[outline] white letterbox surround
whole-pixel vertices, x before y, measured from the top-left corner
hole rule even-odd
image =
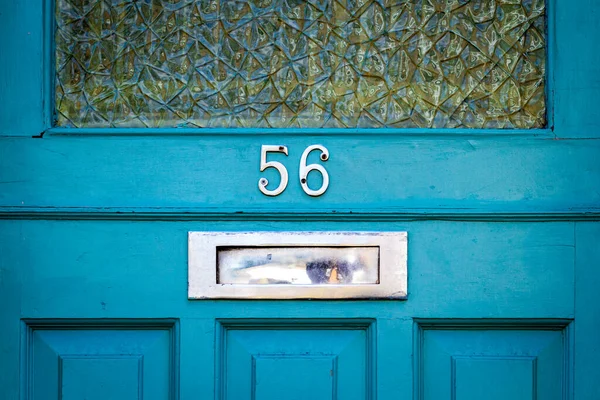
[[[377,299],[407,299],[407,232],[188,232],[188,299]],[[264,284],[230,284],[218,283],[218,248],[229,248],[241,248],[284,247],[315,247],[319,248],[334,247],[379,247],[379,282],[370,284]]]

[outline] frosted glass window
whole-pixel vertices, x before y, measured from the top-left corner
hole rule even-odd
[[[540,128],[546,126],[546,37],[544,0],[247,0],[56,0],[56,125],[71,127],[320,127],[471,128]]]

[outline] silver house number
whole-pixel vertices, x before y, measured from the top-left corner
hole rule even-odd
[[[317,150],[321,152],[320,156],[320,160],[325,161],[329,160],[329,152],[327,148],[319,144],[315,144],[306,148],[302,155],[299,168],[299,177],[302,188],[306,194],[315,197],[320,196],[325,193],[329,185],[329,176],[325,168],[319,164],[311,164],[307,165],[307,158],[311,152]],[[289,178],[287,169],[282,163],[274,161],[267,161],[267,156],[271,151],[272,153],[279,152],[288,155],[288,150],[287,146],[279,145],[262,145],[260,157],[260,172],[264,171],[268,168],[275,168],[278,172],[280,176],[280,182],[277,188],[270,190],[266,188],[270,181],[263,177],[259,179],[258,186],[260,191],[267,196],[278,196],[286,189]],[[322,183],[321,187],[315,190],[311,189],[308,185],[308,174],[312,171],[318,171],[322,176]]]
[[[308,155],[314,150],[321,150],[320,160],[327,161],[329,158],[329,151],[323,145],[312,145],[307,147],[302,155],[299,170],[300,181],[304,192],[311,196],[319,196],[326,192],[329,185],[329,175],[323,166],[319,164],[314,164],[306,165]],[[317,190],[313,190],[308,187],[307,179],[309,172],[314,170],[318,171],[321,173],[323,181],[322,186]]]
[[[287,157],[288,153],[288,149],[286,146],[270,145],[262,145],[261,149],[260,168],[261,173],[268,168],[274,168],[280,173],[280,184],[275,190],[269,190],[266,188],[269,182],[266,178],[261,178],[258,185],[260,190],[264,195],[271,196],[276,196],[282,193],[288,185],[288,172],[284,165],[278,162],[274,161],[267,162],[266,160],[268,152],[279,152],[284,153]]]

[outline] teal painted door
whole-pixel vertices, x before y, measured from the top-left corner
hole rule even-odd
[[[592,39],[600,36],[595,0],[494,1],[302,2],[0,0],[0,313],[0,399],[254,399],[417,399],[422,400],[519,399],[599,399],[600,305],[596,298],[600,277],[600,114],[598,109],[600,54]],[[408,235],[408,296],[406,300],[188,300],[188,235],[189,231],[406,231]],[[308,159],[325,167],[331,182],[322,196],[308,196],[297,174],[304,148],[320,143],[329,150],[329,160]],[[265,176],[272,191],[280,179],[273,168],[260,172],[261,145],[288,146],[289,155],[270,153],[269,160],[281,162],[289,171],[289,184],[279,196],[265,196],[256,184]],[[318,189],[322,178],[314,172],[308,178],[310,188]]]

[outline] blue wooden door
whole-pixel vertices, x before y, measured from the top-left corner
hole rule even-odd
[[[245,2],[181,0],[106,1],[84,0],[0,1],[0,399],[256,399],[421,399],[599,399],[600,304],[595,298],[600,279],[600,115],[596,100],[599,94],[598,7],[594,0],[553,0],[259,1]],[[408,295],[406,299],[284,300],[192,300],[188,298],[188,235],[190,231],[213,232],[408,232]],[[309,195],[324,183],[316,171],[303,183],[297,175],[303,151],[316,143],[329,149],[326,163],[312,152],[307,162],[323,165],[331,181],[322,195]],[[273,167],[260,171],[262,145],[285,146],[290,152],[269,153],[269,160],[284,164],[290,181],[278,196],[265,195],[259,188],[262,177],[270,180],[266,190],[275,190],[281,178]]]

